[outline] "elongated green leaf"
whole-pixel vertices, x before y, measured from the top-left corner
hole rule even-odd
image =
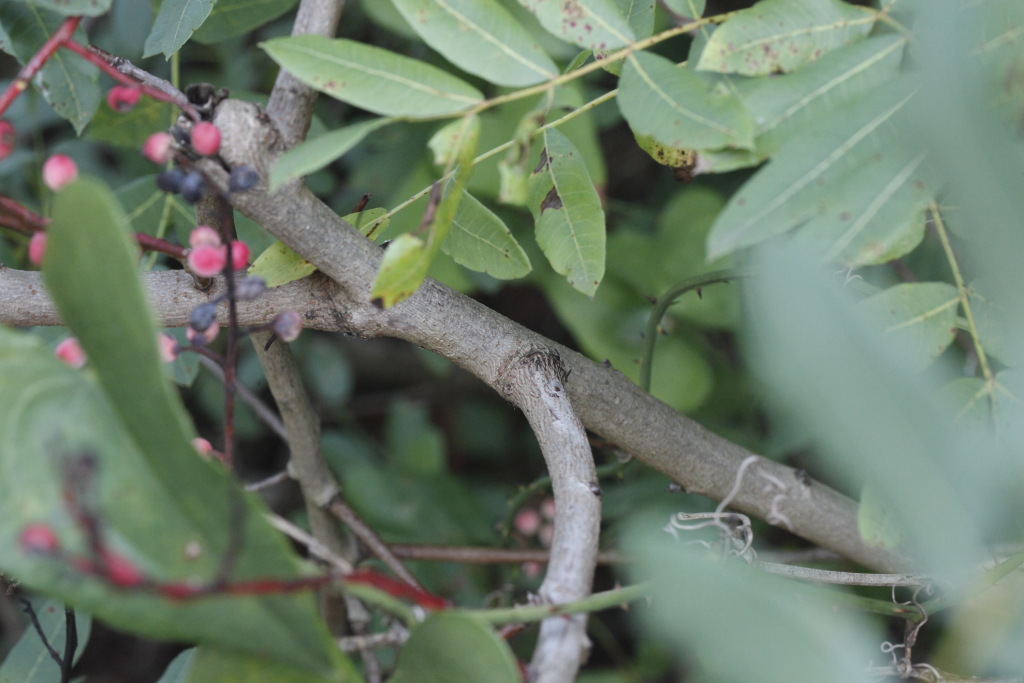
[[[286,152],[276,160],[270,174],[269,191],[273,192],[285,184],[321,169],[342,156],[354,147],[372,132],[393,121],[388,118],[378,118],[348,126],[331,132],[317,138],[307,140]]]
[[[657,142],[672,148],[684,148],[713,149],[721,147],[735,147],[748,149],[753,146],[754,122],[740,102],[731,95],[715,95],[700,77],[686,69],[681,69],[665,58],[646,52],[639,52],[629,57],[623,71],[617,100],[621,111],[636,135],[653,137]]]
[[[890,35],[870,38],[831,52],[793,73],[763,78],[735,79],[732,88],[755,121],[755,146],[753,152],[739,152],[732,150],[701,152],[698,170],[702,173],[721,172],[756,165],[775,154],[793,138],[806,135],[809,129],[832,117],[834,112],[856,102],[897,77],[906,41],[902,36]]]
[[[536,15],[540,23],[549,33],[566,42],[600,53],[622,47],[634,41],[635,37],[628,23],[613,0],[518,0],[521,5]]]
[[[636,577],[653,581],[652,593],[658,596],[649,609],[639,611],[651,636],[698,659],[707,681],[757,681],[761,683],[861,683],[864,679],[864,660],[873,657],[879,635],[869,620],[857,611],[837,609],[828,599],[815,600],[800,584],[763,573],[737,559],[715,559],[682,532],[678,542],[651,524],[629,532],[631,556],[637,557]],[[744,656],[732,656],[737,639],[748,645]],[[723,610],[721,605],[735,601],[733,609]]]
[[[914,370],[922,370],[939,356],[948,346],[955,336],[959,297],[956,288],[949,284],[937,282],[899,283],[862,302],[861,309],[884,329],[886,339],[901,355],[907,368]]]
[[[924,174],[924,151],[901,141],[892,123],[911,97],[904,84],[898,82],[836,114],[815,136],[795,137],[769,164],[758,172],[732,199],[709,235],[708,251],[713,258],[799,227],[802,235],[816,244],[819,251],[828,258],[839,258],[849,266],[886,261],[905,252],[919,241],[923,230],[922,208],[937,189],[937,184]]]
[[[792,71],[832,50],[862,38],[870,31],[874,23],[874,13],[838,0],[762,0],[753,7],[739,12],[713,33],[702,53],[697,69],[753,76]]]
[[[531,36],[497,0],[394,0],[395,4],[412,27],[425,42],[463,70],[481,77],[495,84],[516,87],[532,85],[557,76],[558,68]]]
[[[476,115],[469,115],[444,127],[433,136],[430,145],[445,166],[445,176],[454,171],[454,176],[443,193],[440,184],[435,184],[427,210],[429,218],[429,232],[426,240],[407,233],[392,242],[385,253],[380,269],[371,289],[371,298],[387,308],[411,296],[423,281],[433,261],[449,233],[473,169],[472,162],[480,134],[480,120]]]
[[[194,31],[202,25],[209,15],[216,0],[163,0],[150,32],[145,41],[144,52],[145,57],[161,53],[168,59],[184,45],[192,36]]]
[[[34,5],[45,10],[56,12],[64,16],[98,16],[109,11],[112,0],[15,0],[24,4]]]
[[[500,279],[512,279],[522,277],[532,270],[529,258],[501,219],[469,193],[465,193],[452,223],[452,228],[441,248],[458,263],[472,270],[483,272]]]
[[[551,128],[543,132],[544,148],[541,153],[541,160],[528,181],[529,204],[535,218],[537,241],[556,272],[565,276],[571,285],[588,296],[593,296],[604,275],[605,263],[605,219],[600,200],[587,172],[585,164],[575,146],[559,130]]]
[[[322,36],[306,35],[269,40],[261,44],[271,58],[301,81],[333,97],[370,111],[387,116],[423,117],[454,113],[468,108],[482,100],[482,94],[469,84],[431,65],[377,47],[343,39],[330,39]]]
[[[275,19],[291,9],[298,0],[217,0],[212,12],[193,37],[195,41],[206,44],[211,44],[244,34]]]
[[[469,616],[451,612],[438,612],[414,629],[400,653],[391,683],[435,683],[442,680],[448,683],[478,683],[485,680],[491,683],[515,683],[521,680],[513,655],[506,642],[496,635],[493,628]]]
[[[97,457],[95,495],[104,532],[117,549],[153,580],[212,580],[231,536],[242,536],[233,578],[294,577],[299,568],[289,548],[264,520],[262,505],[238,491],[224,470],[198,458],[189,440],[195,435],[181,404],[162,372],[156,344],[156,327],[136,272],[136,249],[129,241],[126,218],[106,186],[84,178],[61,189],[54,202],[43,272],[44,280],[62,318],[86,351],[94,375],[71,371],[25,337],[4,332],[0,396],[2,470],[11,475],[3,478],[0,547],[11,549],[20,526],[43,517],[53,522],[80,553],[86,544],[60,500],[60,476],[69,458],[86,452]],[[27,584],[63,598],[118,626],[157,637],[211,642],[235,651],[264,655],[322,674],[344,664],[318,619],[310,596],[222,599],[172,605],[146,592],[116,594],[105,582],[83,578],[67,562],[4,551],[0,559]],[[244,507],[245,525],[235,530],[230,526],[232,500]],[[184,549],[196,543],[199,555]]]
[[[71,123],[80,134],[96,112],[100,99],[100,93],[97,83],[98,69],[81,58],[65,50],[58,50],[43,66],[33,83],[56,112]],[[8,1],[0,3],[0,49],[13,55],[24,65],[63,22],[65,16],[35,6]],[[78,28],[73,36],[76,41],[87,45],[88,38],[83,29]]]

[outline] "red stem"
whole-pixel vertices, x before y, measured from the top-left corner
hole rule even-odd
[[[0,196],[0,222],[9,227],[25,234],[29,234],[43,230],[49,222],[48,219],[33,212],[11,198]]]
[[[0,97],[0,115],[4,112],[10,105],[28,86],[31,80],[58,48],[69,40],[81,21],[81,17],[68,17],[39,49],[20,72],[14,81]]]

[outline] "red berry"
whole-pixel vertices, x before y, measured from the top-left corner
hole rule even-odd
[[[248,261],[250,254],[249,248],[243,241],[236,240],[232,242],[232,266],[234,270],[244,270],[248,265]]]
[[[33,234],[28,245],[28,254],[30,262],[38,266],[42,263],[45,253],[47,237],[46,233],[40,231]]]
[[[192,445],[201,456],[208,459],[213,450],[212,444],[206,439],[201,437],[192,438]]]
[[[6,158],[13,151],[16,141],[16,132],[14,126],[9,122],[4,120],[0,120],[0,159]]]
[[[118,112],[126,112],[132,109],[137,103],[141,95],[140,89],[119,85],[112,88],[108,93],[107,98],[107,102],[111,109]]]
[[[42,173],[44,182],[52,191],[59,191],[62,187],[76,179],[78,175],[78,171],[76,163],[68,156],[61,154],[55,154],[48,158],[43,166]]]
[[[216,154],[219,149],[221,142],[221,135],[219,129],[212,123],[203,121],[194,125],[191,131],[191,139],[192,145],[196,152],[204,156]]]
[[[163,132],[151,134],[144,144],[142,152],[145,157],[154,163],[159,164],[167,163],[172,157],[172,151],[171,146],[173,142],[173,138],[169,133]]]
[[[55,532],[49,525],[42,523],[33,523],[25,527],[22,531],[19,538],[19,544],[21,548],[27,552],[34,553],[43,553],[48,554],[53,553],[59,550],[60,544]]]
[[[106,578],[114,585],[120,587],[137,587],[145,581],[141,571],[127,559],[108,550],[104,550],[103,555],[106,573]]]
[[[200,277],[213,277],[223,271],[227,261],[226,248],[222,246],[201,245],[190,250],[187,260],[189,270]]]

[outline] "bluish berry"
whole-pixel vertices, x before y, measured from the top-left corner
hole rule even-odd
[[[174,194],[178,193],[181,189],[182,182],[185,178],[186,174],[180,169],[168,169],[160,172],[156,178],[156,186],[163,191]]]
[[[189,326],[194,330],[198,332],[203,332],[209,328],[216,322],[217,316],[217,303],[205,303],[196,307],[191,313],[189,317]]]
[[[230,192],[239,192],[248,190],[255,186],[259,181],[260,177],[258,172],[250,166],[243,165],[232,169],[230,173],[228,186]]]
[[[196,203],[201,198],[204,188],[202,175],[197,171],[191,171],[185,175],[184,179],[181,181],[180,190],[183,199],[189,203]]]

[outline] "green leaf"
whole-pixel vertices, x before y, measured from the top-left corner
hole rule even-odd
[[[614,0],[620,12],[626,19],[636,40],[648,38],[653,34],[656,0]]]
[[[665,7],[674,13],[682,17],[690,19],[698,18],[703,16],[705,9],[705,0],[662,0]]]
[[[709,235],[708,250],[712,259],[799,227],[801,236],[811,242],[826,259],[838,258],[848,267],[891,260],[915,247],[923,235],[923,209],[939,186],[925,172],[925,152],[902,139],[893,123],[911,98],[904,84],[899,81],[838,112],[812,136],[796,137],[735,194]]]
[[[833,683],[858,683],[864,680],[864,664],[877,653],[879,633],[865,617],[857,611],[840,609],[830,603],[827,592],[821,600],[799,583],[766,574],[737,559],[713,557],[699,545],[686,543],[693,532],[681,531],[678,543],[664,532],[655,532],[653,524],[624,535],[631,540],[629,551],[637,560],[634,575],[653,581],[652,594],[658,596],[647,610],[639,610],[649,636],[667,644],[671,651],[682,650],[697,661],[705,681],[757,681],[761,683],[809,683],[828,680]],[[743,656],[735,656],[736,642],[745,643]]]
[[[35,629],[30,627],[26,629],[11,651],[7,653],[0,670],[0,681],[7,683],[49,683],[60,678],[60,669],[47,650],[46,643],[55,650],[63,655],[65,649],[67,620],[64,605],[55,601],[32,599],[32,607],[41,631],[46,640],[45,644]],[[81,655],[89,638],[92,622],[88,615],[75,612],[74,616],[78,646],[74,654],[76,662]]]
[[[458,67],[498,85],[517,87],[532,85],[558,76],[558,68],[537,44],[533,38],[497,0],[394,0],[395,4],[412,27],[426,43]]]
[[[16,0],[24,4],[34,5],[47,11],[52,11],[65,16],[99,16],[109,11],[113,0]]]
[[[172,111],[177,111],[168,103],[159,101],[149,97],[142,97],[136,105],[128,112],[116,112],[105,104],[97,109],[96,113],[86,131],[86,137],[121,147],[129,148],[137,154],[146,140],[153,132],[167,127],[167,122],[172,120]]]
[[[430,265],[426,241],[408,232],[391,241],[386,250],[370,293],[371,299],[386,309],[412,295],[424,280]]]
[[[857,514],[857,525],[862,538],[870,545],[888,549],[897,548],[902,542],[902,537],[889,511],[890,506],[881,495],[874,485],[869,483],[863,487]]]
[[[635,40],[632,30],[613,0],[518,0],[521,5],[536,15],[542,27],[557,38],[595,52],[602,53],[626,46]]]
[[[295,577],[299,568],[288,546],[263,519],[263,505],[239,492],[224,470],[198,458],[189,440],[195,435],[180,400],[164,376],[157,350],[156,327],[136,272],[137,253],[127,234],[127,219],[105,185],[83,178],[63,188],[55,197],[43,271],[44,280],[62,318],[87,352],[92,375],[72,371],[27,340],[5,333],[0,360],[0,415],[7,416],[0,458],[15,485],[2,492],[0,547],[11,548],[20,526],[46,514],[72,536],[82,537],[60,501],[60,474],[68,456],[87,451],[98,458],[96,494],[104,528],[114,546],[154,580],[211,580],[228,545],[228,534],[242,536],[233,578]],[[321,673],[344,664],[322,626],[310,596],[218,599],[175,605],[147,593],[116,592],[103,582],[83,577],[67,564],[5,551],[0,557],[27,584],[66,599],[112,624],[156,637],[213,642],[230,649],[273,657]],[[245,507],[244,529],[231,529],[232,500]],[[198,542],[198,559],[184,549]],[[24,396],[36,396],[26,405]]]
[[[959,431],[951,410],[925,376],[906,368],[877,325],[856,308],[848,292],[831,272],[820,272],[807,253],[794,244],[763,245],[757,267],[758,276],[742,283],[750,323],[745,341],[748,361],[805,434],[816,441],[816,450],[847,486],[859,488],[869,481],[886,504],[891,522],[907,543],[899,548],[940,580],[960,581],[974,576],[975,563],[985,555],[977,532],[1008,513],[1006,505],[1018,505],[1019,491],[1003,502],[995,495],[1002,472],[995,449],[982,433]]]
[[[638,52],[627,58],[621,79],[617,101],[623,115],[636,135],[651,137],[661,144],[671,148],[713,149],[723,147],[735,147],[747,149],[753,147],[754,122],[738,100],[730,94],[716,96],[705,81],[687,69],[680,68],[665,58],[646,52]]]
[[[599,197],[576,147],[558,129],[544,130],[543,137],[544,145],[540,162],[531,175],[528,186],[530,208],[534,215],[537,241],[555,271],[564,276],[573,287],[589,296],[593,296],[603,277],[605,266],[605,218]]]
[[[389,118],[376,118],[371,120],[351,125],[305,141],[281,155],[275,162],[271,170],[269,182],[269,190],[272,194],[283,185],[319,170],[344,155],[371,133],[393,121]]]
[[[314,272],[317,268],[308,261],[296,253],[282,242],[277,241],[265,250],[253,263],[248,270],[249,274],[261,277],[265,280],[268,287],[276,287],[302,278]]]
[[[396,669],[390,681],[394,683],[435,683],[442,680],[448,683],[478,683],[483,680],[492,683],[515,683],[521,680],[513,655],[507,643],[496,635],[492,627],[468,616],[448,611],[443,611],[434,614],[414,629],[399,654]]]
[[[296,4],[298,0],[217,0],[210,15],[193,36],[194,41],[205,44],[212,44],[244,34],[273,20],[287,12]]]
[[[939,357],[953,340],[956,332],[957,314],[960,301],[956,288],[950,284],[937,282],[899,283],[863,301],[860,305],[862,311],[881,326],[884,331],[886,343],[891,345],[901,356],[906,367],[912,371],[922,370]]]
[[[442,246],[443,251],[461,265],[478,272],[484,272],[498,279],[513,279],[525,276],[532,268],[529,258],[502,220],[478,200],[467,192],[463,197],[452,223],[452,228]]]
[[[97,83],[98,69],[80,57],[65,50],[57,50],[47,61],[32,82],[58,114],[70,122],[79,135],[91,119],[100,103],[100,93]],[[14,55],[23,66],[66,19],[63,15],[28,4],[9,2],[0,3],[0,49]],[[72,37],[81,44],[88,44],[89,38],[80,26]]]
[[[736,79],[737,96],[756,121],[757,149],[762,158],[770,156],[796,137],[806,136],[809,126],[815,126],[848,103],[852,104],[898,76],[906,39],[898,35],[884,35],[867,39],[829,53],[793,73],[764,78]]]
[[[483,100],[482,94],[474,87],[436,67],[377,47],[343,39],[330,39],[322,36],[307,35],[273,39],[260,44],[272,59],[304,83],[338,99],[370,111],[387,116],[427,117],[454,113],[466,109]]]
[[[144,49],[145,58],[162,52],[167,60],[184,45],[192,36],[194,31],[200,27],[210,14],[216,0],[163,0],[150,32],[146,39]]]
[[[364,680],[354,671],[344,673],[338,672],[328,677],[320,676],[280,662],[268,661],[266,657],[245,655],[209,646],[201,646],[194,649],[194,655],[188,665],[187,671],[181,673],[188,676],[181,682],[194,683],[248,683],[254,681],[272,681],[276,683],[354,683]]]
[[[248,274],[264,278],[268,287],[276,287],[302,278],[316,271],[316,267],[281,242],[277,240],[260,254],[248,270]],[[341,218],[365,235],[371,230],[380,234],[387,227],[386,208],[375,208],[347,215]]]
[[[853,6],[840,0],[763,0],[753,7],[738,12],[712,34],[697,65],[697,69],[753,76],[792,71],[832,50],[862,38],[872,29],[875,16],[873,11]]]

